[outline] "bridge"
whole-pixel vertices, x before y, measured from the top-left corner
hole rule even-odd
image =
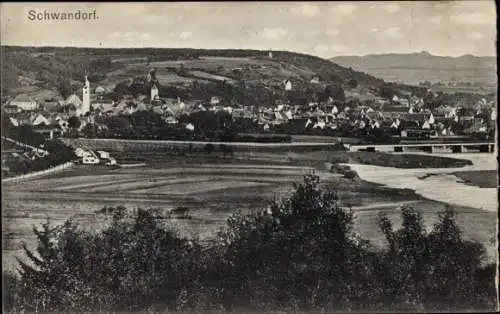
[[[384,144],[380,145],[376,144],[343,144],[350,151],[369,151],[392,152],[401,152],[422,151],[430,153],[462,153],[473,152],[492,153],[496,152],[496,146],[494,142],[489,142],[484,141],[480,142],[442,143],[412,143]]]

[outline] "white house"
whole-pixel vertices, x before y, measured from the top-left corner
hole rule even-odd
[[[37,109],[39,104],[36,100],[26,95],[21,94],[14,98],[10,103],[10,105],[15,106],[25,111],[32,111]]]
[[[435,123],[435,119],[432,113],[431,112],[429,119],[426,121],[431,125]]]
[[[41,114],[40,114],[33,120],[32,124],[33,126],[42,125],[40,124],[50,125],[50,121]]]
[[[109,159],[110,157],[110,156],[109,152],[103,151],[97,151],[97,154],[98,152],[100,158],[103,159]]]
[[[214,106],[219,104],[220,102],[220,101],[219,97],[215,96],[212,96],[210,102],[210,104]]]
[[[97,158],[93,156],[84,156],[82,160],[82,163],[85,164],[99,164],[100,162],[101,161]]]
[[[194,131],[194,127],[195,128],[193,124],[190,123],[186,125],[186,129],[191,130],[189,131]]]
[[[292,84],[290,80],[287,80],[285,83],[285,91],[291,91],[292,89]]]
[[[427,120],[423,123],[422,128],[423,129],[430,129],[430,125],[428,121]]]
[[[312,84],[319,84],[320,82],[319,77],[315,76],[310,80],[311,85]]]

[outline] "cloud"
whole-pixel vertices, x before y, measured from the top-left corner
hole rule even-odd
[[[400,34],[400,29],[397,27],[389,27],[391,28],[384,29],[383,33],[387,36],[391,38],[398,38],[402,36],[401,32]]]
[[[343,4],[338,4],[332,8],[332,12],[341,15],[345,16],[350,15],[357,9],[357,4],[347,3],[341,3]]]
[[[495,25],[496,19],[495,12],[491,12],[490,14],[481,13],[477,12],[459,12],[461,13],[450,14],[450,21],[461,24],[466,24],[487,25]]]
[[[372,28],[371,31],[374,32],[378,32],[381,30],[378,28]]]
[[[469,33],[467,34],[467,38],[473,40],[480,40],[486,37],[483,33],[477,32],[472,32],[474,33]]]
[[[330,29],[326,30],[326,32],[325,33],[330,36],[335,36],[339,35],[340,31],[339,33],[339,30],[334,28],[335,29]]]
[[[307,17],[312,17],[316,16],[319,12],[319,7],[316,5],[307,3],[303,3],[303,4],[293,7],[292,8],[292,13],[297,15],[301,15]]]
[[[288,31],[282,28],[276,27],[278,28],[265,28],[261,31],[258,33],[259,37],[266,39],[279,39],[285,37],[288,33]]]
[[[385,10],[390,13],[394,13],[399,11],[400,9],[399,5],[396,3],[391,3],[385,6]],[[411,3],[410,5],[412,5]]]
[[[193,36],[193,33],[189,31],[184,31],[180,33],[179,36],[181,38],[184,40],[185,40]]]

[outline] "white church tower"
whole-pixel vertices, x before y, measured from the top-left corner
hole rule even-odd
[[[82,90],[82,101],[81,114],[84,115],[88,112],[90,111],[90,83],[88,80],[87,76],[85,76],[85,84]]]
[[[158,88],[157,88],[156,84],[152,84],[154,85],[151,88],[151,100],[154,100],[158,98],[159,94]]]

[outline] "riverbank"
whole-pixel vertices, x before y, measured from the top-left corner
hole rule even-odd
[[[401,206],[409,205],[423,211],[425,223],[435,221],[438,212],[444,210],[445,204],[419,195],[412,187],[395,184],[389,187],[383,183],[366,181],[361,174],[359,178],[349,178],[340,173],[331,173],[331,164],[324,161],[337,152],[324,151],[307,153],[246,152],[225,158],[217,153],[185,156],[168,156],[158,153],[140,155],[146,165],[141,167],[113,169],[79,165],[56,175],[23,183],[22,187],[4,187],[3,217],[6,234],[3,251],[14,266],[16,262],[13,257],[23,253],[19,250],[21,241],[26,240],[32,247],[33,243],[32,225],[41,226],[48,218],[58,224],[73,216],[83,226],[93,229],[101,223],[94,212],[105,206],[125,206],[129,208],[161,208],[167,210],[181,206],[189,209],[190,220],[174,221],[173,225],[182,235],[207,239],[213,237],[225,225],[227,217],[238,208],[244,211],[267,207],[269,200],[278,200],[288,196],[294,183],[301,182],[305,175],[314,173],[320,176],[322,187],[337,191],[341,207],[350,207],[358,214],[355,229],[378,246],[386,245],[384,235],[379,231],[376,221],[379,212],[386,212],[398,222]],[[466,237],[485,243],[489,241],[488,235],[496,234],[496,218],[494,214],[465,206],[457,206],[461,224]],[[462,168],[446,168],[447,173]],[[127,158],[132,158],[134,153],[129,151]],[[429,169],[416,169],[427,173]]]
[[[498,174],[497,170],[480,170],[478,171],[458,171],[451,173],[453,175],[464,181],[465,184],[475,186],[482,188],[498,188]]]

